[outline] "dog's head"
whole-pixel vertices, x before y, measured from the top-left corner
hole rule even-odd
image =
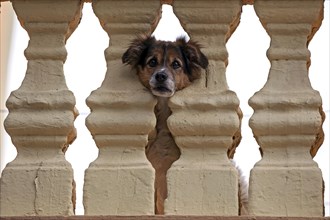
[[[123,55],[122,58],[123,63],[132,65],[136,70],[140,80],[144,86],[151,90],[151,91],[155,96],[170,97],[178,90],[185,88],[194,80],[200,77],[201,73],[201,68],[206,69],[208,65],[208,58],[202,53],[198,44],[194,42],[186,42],[184,38],[179,38],[176,42],[158,41],[153,37],[139,37],[133,41],[131,45]]]

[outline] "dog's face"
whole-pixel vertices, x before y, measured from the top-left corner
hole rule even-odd
[[[199,78],[201,74],[201,68],[206,69],[208,65],[208,60],[204,54],[202,53],[198,44],[193,42],[185,42],[184,38],[179,39],[175,42],[158,41],[153,37],[141,37],[134,40],[131,45],[125,53],[122,58],[123,63],[129,64],[136,69],[140,80],[144,86],[151,90],[151,91],[155,96],[170,97],[178,90],[185,88],[195,79]]]

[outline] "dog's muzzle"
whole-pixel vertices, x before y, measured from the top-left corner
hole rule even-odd
[[[150,87],[153,94],[157,96],[168,97],[174,96],[173,95],[175,91],[175,84],[172,76],[165,71],[163,70],[160,71],[155,73],[154,73],[151,78],[149,82]]]

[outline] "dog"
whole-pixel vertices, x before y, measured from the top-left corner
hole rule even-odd
[[[192,83],[196,79],[200,78],[202,69],[207,69],[208,65],[208,60],[201,50],[201,46],[196,42],[192,41],[186,42],[183,37],[179,38],[174,42],[160,41],[151,36],[141,36],[134,39],[129,47],[122,57],[122,62],[132,66],[136,71],[139,79],[144,86],[150,90],[152,94],[156,97],[158,101],[155,107],[155,113],[157,120],[155,131],[149,134],[148,141],[146,148],[146,156],[151,163],[155,170],[156,175],[155,182],[155,214],[164,214],[164,202],[167,197],[167,186],[166,175],[173,162],[179,159],[180,155],[180,150],[176,144],[172,135],[167,125],[167,120],[171,113],[168,103],[169,98],[173,96],[176,91],[184,89]]]
[[[171,111],[168,105],[168,99],[174,95],[176,91],[183,89],[188,86],[196,79],[200,78],[201,73],[201,69],[206,69],[208,65],[208,58],[201,52],[200,45],[192,41],[186,42],[184,38],[178,38],[175,42],[159,41],[151,36],[140,36],[134,40],[122,57],[122,63],[131,65],[136,71],[140,81],[144,86],[150,90],[153,95],[157,97],[158,102],[155,108],[155,113],[157,120],[155,131],[149,135],[149,140],[146,149],[146,156],[154,168],[156,173],[155,184],[155,214],[164,214],[164,201],[167,196],[167,187],[166,176],[167,170],[171,167],[172,163],[180,157],[180,151],[173,138],[167,126],[167,118],[171,115]]]
[[[157,97],[164,97],[168,98],[174,95],[175,91],[180,90],[190,85],[195,79],[200,78],[201,72],[201,68],[206,69],[208,65],[208,58],[201,52],[199,43],[189,41],[188,44],[183,37],[178,39],[174,42],[162,41],[157,41],[154,37],[148,36],[140,36],[133,41],[128,49],[122,56],[122,62],[130,65],[136,70],[142,84],[147,88]]]

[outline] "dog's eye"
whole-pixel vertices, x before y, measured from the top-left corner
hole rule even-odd
[[[177,69],[181,67],[181,65],[178,61],[174,61],[172,64],[173,69]]]
[[[153,58],[148,61],[148,65],[151,67],[156,67],[157,65],[157,60],[154,58]]]

